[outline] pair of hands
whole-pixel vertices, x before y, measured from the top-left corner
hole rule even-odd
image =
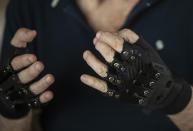
[[[93,42],[96,49],[104,58],[109,64],[113,61],[115,53],[121,53],[123,49],[124,41],[126,41],[131,44],[134,44],[139,38],[139,36],[130,30],[124,29],[117,33],[102,32],[98,32]],[[36,56],[33,54],[27,54],[15,57],[12,61],[11,64],[14,70],[18,70],[23,69],[22,71],[17,74],[21,82],[24,84],[28,83],[33,80],[43,71],[44,67],[43,63],[37,60]],[[50,85],[54,82],[54,77],[50,74],[48,74],[42,78],[38,81],[30,85],[29,89],[35,94],[40,94],[40,103],[46,103],[53,99],[53,93],[50,91],[46,91]],[[90,51],[85,51],[83,57],[88,64],[97,74],[103,78],[107,76],[108,66],[95,57]],[[22,47],[20,48],[26,47],[27,43],[31,42],[36,36],[36,32],[26,29],[20,29],[15,35],[11,42],[11,44],[17,47]],[[178,125],[181,130],[191,130],[193,125],[189,122],[191,119],[192,110],[191,103],[183,112],[182,112],[170,118]],[[81,77],[81,81],[87,85],[104,93],[106,93],[108,89],[108,85],[105,81],[89,75],[83,74]],[[183,103],[177,103],[177,105],[182,104]],[[6,126],[10,124],[5,123]],[[186,124],[190,123],[190,125]],[[188,118],[186,119],[183,118]]]
[[[93,42],[96,48],[96,50],[98,50],[108,63],[112,62],[114,58],[115,52],[121,53],[123,49],[123,45],[124,41],[126,41],[132,44],[136,42],[139,38],[139,36],[130,30],[126,29],[124,29],[117,33],[103,32],[102,31],[98,32]],[[41,74],[41,73],[44,69],[44,66],[42,62],[38,61],[36,56],[33,54],[22,54],[24,55],[17,56],[12,59],[11,64],[12,67],[15,71],[22,70],[17,74],[19,79],[22,84],[27,84],[32,81]],[[34,94],[36,95],[40,95],[39,99],[42,104],[46,103],[53,99],[53,94],[54,93],[46,89],[54,83],[54,76],[50,74],[48,74],[44,76],[44,77],[37,81],[33,83],[29,86],[29,90]],[[18,30],[11,41],[12,45],[18,48],[23,48],[27,47],[27,43],[30,43],[35,38],[37,34],[36,31],[31,30],[24,28]],[[99,60],[89,51],[85,51],[83,55],[84,59],[87,63],[96,73],[102,77],[106,77],[108,69],[106,65]],[[81,81],[87,85],[98,90],[102,92],[107,92],[107,83],[104,81],[89,75],[85,74],[81,76]]]
[[[124,29],[117,33],[103,32],[102,31],[98,32],[96,36],[93,41],[96,50],[100,52],[107,62],[112,62],[115,54],[115,52],[121,52],[123,48],[123,44],[125,40],[132,44],[136,42],[139,38],[139,36],[130,30],[126,29]],[[14,70],[20,70],[24,68],[27,68],[18,73],[18,74],[19,80],[20,78],[21,83],[26,84],[30,82],[40,75],[39,74],[43,71],[44,67],[43,63],[37,60],[36,56],[33,54],[23,54],[25,55],[17,56],[12,60],[11,64]],[[54,76],[50,74],[47,74],[42,78],[38,81],[32,84],[31,84],[29,88],[31,92],[37,95],[41,94],[40,97],[40,102],[45,103],[46,103],[53,99],[53,93],[50,91],[45,91],[50,85],[54,83]],[[23,28],[17,31],[15,35],[11,41],[11,44],[16,47],[23,48],[27,46],[27,43],[31,42],[36,36],[37,35],[36,31],[31,30]],[[89,51],[85,51],[83,55],[84,59],[87,63],[96,73],[102,77],[105,77],[108,69],[106,65],[99,60]],[[98,90],[102,92],[106,92],[107,90],[107,85],[105,81],[99,79],[89,75],[85,74],[81,76],[81,81],[87,85]]]

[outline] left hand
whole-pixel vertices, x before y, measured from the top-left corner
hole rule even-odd
[[[137,34],[132,31],[128,29],[124,29],[117,33],[103,32],[101,31],[97,33],[95,38],[94,38],[93,42],[97,51],[103,56],[105,60],[109,63],[113,62],[114,58],[116,52],[121,53],[123,49],[123,45],[125,40],[126,41],[133,45],[139,38],[139,36]],[[107,77],[108,67],[107,65],[103,63],[93,55],[93,53],[87,50],[87,51],[84,52],[83,57],[84,59],[87,63],[97,74],[103,78]],[[107,82],[103,80],[97,78],[86,74],[83,74],[81,77],[81,81],[85,84],[89,86],[102,92],[102,93],[106,93],[108,90]]]
[[[103,32],[98,32],[94,40],[94,44],[96,49],[104,58],[107,62],[107,64],[103,63],[98,59],[89,51],[85,51],[83,55],[84,60],[88,63],[87,64],[104,80],[85,74],[81,76],[81,81],[87,85],[100,91],[107,95],[115,97],[132,104],[142,105],[146,107],[150,110],[157,109],[165,109],[164,113],[175,113],[180,111],[186,106],[189,101],[191,94],[190,87],[188,83],[178,76],[171,72],[167,66],[160,57],[158,53],[141,37],[140,37],[135,33],[128,29],[124,29],[117,33]],[[186,103],[179,106],[179,104],[173,104],[178,106],[177,108],[170,103],[177,101],[181,103]],[[179,100],[176,100],[177,96]],[[178,96],[181,95],[181,97]]]

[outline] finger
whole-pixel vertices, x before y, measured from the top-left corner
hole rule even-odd
[[[89,51],[85,51],[83,55],[84,60],[85,60],[90,67],[99,75],[102,77],[106,77],[107,75],[107,70],[108,70],[106,65],[104,64],[98,59]]]
[[[36,31],[25,28],[20,28],[16,33],[11,41],[11,44],[16,47],[20,48],[24,48],[26,47],[28,42],[30,42],[34,39],[37,34],[37,33]]]
[[[94,42],[96,50],[100,52],[100,53],[104,58],[107,62],[111,63],[113,61],[115,53],[115,50],[105,43],[101,41],[96,38],[95,37]]]
[[[97,33],[96,38],[106,43],[116,51],[120,53],[121,53],[123,46],[124,41],[123,38],[122,38],[118,35],[116,35],[112,33],[108,32],[103,32],[101,31]]]
[[[84,74],[85,75],[80,76],[82,77],[80,78],[83,83],[89,86],[102,92],[105,93],[107,92],[107,87],[108,89],[107,85],[108,84],[104,81],[92,76]]]
[[[124,29],[122,30],[119,32],[118,31],[119,36],[123,38],[123,39],[131,44],[137,43],[136,42],[139,38],[139,36],[134,32],[128,29]]]
[[[43,71],[44,67],[44,65],[40,62],[36,62],[29,67],[18,74],[19,80],[20,78],[21,83],[25,84],[33,80]]]
[[[26,67],[30,65],[36,61],[37,61],[37,59],[35,55],[31,54],[27,54],[19,56],[18,56],[14,58],[11,62],[11,66],[12,66],[15,71],[16,69],[16,71]]]
[[[43,104],[48,102],[52,100],[54,96],[53,92],[49,91],[45,91],[47,92],[42,93],[39,98],[40,102],[43,103]]]
[[[49,74],[47,75],[37,82],[33,84],[29,87],[30,91],[37,95],[41,93],[47,89],[47,88],[53,84],[55,80],[54,79],[53,75]]]

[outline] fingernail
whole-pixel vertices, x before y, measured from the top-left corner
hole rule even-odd
[[[45,94],[45,98],[48,100],[52,99],[50,98],[52,97],[48,94]]]
[[[37,34],[36,30],[32,30],[32,33]]]
[[[42,68],[38,62],[35,66],[36,70],[41,70]]]
[[[94,45],[96,45],[97,39],[97,37],[96,39],[95,37],[93,41]]]
[[[82,75],[81,78],[82,81],[86,82],[87,80],[86,76],[84,75]]]
[[[96,34],[96,38],[98,38],[99,39],[101,35],[101,32],[99,32]]]
[[[83,55],[83,57],[85,60],[88,56],[88,51],[85,51]]]
[[[46,79],[47,83],[52,83],[52,81],[51,77],[47,77]]]

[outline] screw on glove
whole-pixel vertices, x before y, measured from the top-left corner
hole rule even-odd
[[[89,75],[85,74],[81,76],[81,81],[87,85],[96,89],[102,92],[106,95],[114,97],[127,102],[131,104],[135,104],[143,106],[146,112],[150,112],[155,109],[159,109],[161,111],[166,114],[173,114],[182,111],[189,102],[191,97],[191,89],[189,84],[181,78],[171,72],[155,50],[141,37],[129,30],[125,29],[118,33],[102,32],[97,33],[96,37],[94,40],[95,47],[104,58],[108,62],[105,64],[98,59],[89,51],[85,51],[83,57],[87,63],[103,80],[97,78]]]
[[[137,104],[142,105],[150,109],[163,108],[169,105],[179,94],[182,90],[182,88],[188,88],[183,86],[188,86],[185,81],[179,82],[168,69],[164,62],[163,62],[159,56],[147,42],[141,37],[135,44],[130,44],[126,42],[124,44],[122,54],[116,53],[113,62],[109,64],[108,73],[107,77],[103,78],[108,82],[108,90],[106,94],[110,96],[114,96],[128,102],[132,104]]]
[[[41,106],[41,104],[39,100],[39,96],[37,96],[34,94],[28,89],[29,85],[30,84],[22,84],[19,79],[17,74],[18,72],[19,71],[14,71],[10,63],[11,63],[11,60],[16,56],[29,53],[29,48],[18,48],[11,45],[9,49],[10,59],[7,65],[8,66],[0,66],[0,112],[4,117],[11,118],[20,118],[26,115],[27,115],[31,108],[37,108]]]

